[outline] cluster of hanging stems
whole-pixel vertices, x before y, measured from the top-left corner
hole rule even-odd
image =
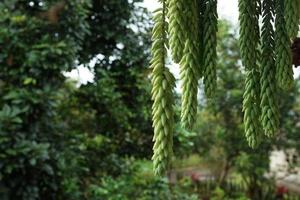
[[[173,112],[175,79],[173,75],[166,66],[166,61],[169,49],[174,63],[178,63],[180,67],[180,79],[182,87],[181,112],[181,126],[186,129],[191,129],[196,119],[198,102],[197,97],[199,80],[203,81],[206,98],[213,98],[217,84],[217,29],[218,25],[217,0],[159,0],[161,7],[154,12],[154,25],[152,35],[152,55],[151,66],[152,97],[153,103],[152,110],[154,134],[153,161],[155,174],[162,175],[169,169],[173,155],[173,149],[174,111]],[[258,145],[262,136],[273,137],[279,129],[279,116],[277,96],[283,90],[287,90],[293,86],[293,72],[292,65],[297,63],[297,45],[291,52],[291,42],[297,37],[300,17],[300,4],[298,0],[239,0],[239,21],[240,25],[239,40],[242,64],[245,70],[245,88],[243,98],[243,105],[245,136],[250,146],[254,148]]]

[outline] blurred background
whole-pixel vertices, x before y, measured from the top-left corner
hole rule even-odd
[[[274,200],[278,199],[295,200],[300,199],[300,81],[295,70],[295,86],[288,92],[280,92],[281,127],[276,137],[272,139],[262,138],[262,144],[255,150],[249,148],[245,140],[242,119],[243,69],[241,65],[238,47],[237,14],[237,1],[220,0],[220,17],[218,39],[218,85],[216,97],[208,100],[204,99],[200,83],[198,119],[193,131],[186,131],[177,124],[174,139],[175,156],[172,169],[166,177],[155,177],[152,172],[151,154],[152,150],[151,101],[150,94],[149,67],[152,23],[150,10],[154,10],[158,4],[153,1],[131,0],[1,0],[0,7],[0,200],[204,200]],[[176,87],[177,100],[176,111],[179,118],[180,87]],[[169,66],[176,76],[179,67],[169,62]]]

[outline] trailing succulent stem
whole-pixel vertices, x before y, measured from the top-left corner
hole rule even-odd
[[[274,50],[275,46],[274,39],[274,32],[272,23],[273,19],[274,4],[274,0],[263,0],[263,21],[261,38],[262,42],[262,52],[261,73],[261,77],[260,81],[261,87],[261,104],[260,102],[261,110],[261,121],[264,131],[267,136],[273,136],[277,130],[279,125],[279,114],[277,102],[277,85],[275,77],[276,77],[275,57]]]
[[[245,133],[248,142],[251,147],[255,147],[259,143],[259,139],[261,130],[261,126],[259,121],[260,111],[260,95],[259,80],[260,75],[258,65],[258,59],[259,51],[258,53],[259,41],[258,18],[258,13],[259,7],[258,1],[248,0],[239,0],[239,8],[240,16],[239,14],[240,26],[240,48],[242,60],[246,73],[246,79],[243,104]]]
[[[275,55],[276,61],[275,59],[276,69],[276,77],[278,85],[283,89],[287,90],[288,89],[293,85],[293,78],[292,59],[290,47],[290,41],[286,27],[286,24],[284,16],[284,0],[275,0],[275,15],[276,13],[275,22]]]
[[[162,9],[158,9],[155,13],[154,19],[155,23],[153,30],[152,38],[153,42],[152,47],[152,58],[151,62],[152,76],[152,98],[154,102],[152,107],[153,111],[152,110],[154,133],[154,144],[153,149],[154,153],[152,158],[154,165],[154,170],[155,174],[159,175],[163,175],[170,166],[171,161],[173,154],[172,148],[173,146],[173,129],[174,125],[173,96],[173,89],[175,85],[175,80],[173,76],[165,66],[165,62],[167,55],[166,45],[167,41],[167,34],[166,9],[166,5],[165,1],[162,1],[163,7]]]
[[[183,50],[185,45],[186,37],[186,30],[185,13],[187,12],[185,2],[187,0],[169,0],[169,8],[168,12],[169,26],[169,41],[172,57],[175,63],[179,63],[181,60],[183,56]]]
[[[163,175],[170,166],[172,156],[174,116],[173,107],[173,90],[175,86],[175,79],[166,66],[167,52],[168,45],[174,62],[180,64],[180,78],[182,91],[181,108],[181,123],[184,128],[191,130],[196,119],[197,107],[198,80],[203,77],[205,96],[212,99],[217,83],[217,34],[218,15],[217,10],[217,0],[159,0],[162,7],[155,12],[154,19],[155,23],[152,34],[153,41],[151,66],[152,72],[152,97],[153,101],[154,153],[153,157],[155,174]],[[300,5],[299,0],[239,0],[239,11],[240,33],[239,41],[241,58],[245,73],[245,89],[243,97],[243,104],[245,135],[250,147],[256,147],[264,134],[270,137],[275,135],[279,126],[279,114],[277,102],[277,93],[281,92],[278,88],[288,90],[293,84],[293,78],[292,59],[290,43],[295,39],[299,31]],[[295,54],[293,62],[297,65],[299,55]],[[259,24],[259,18],[263,19],[261,28]],[[297,48],[293,47],[293,53],[297,52]],[[273,25],[275,19],[275,30]]]
[[[258,97],[256,89],[256,83],[259,82],[257,75],[257,71],[254,69],[250,70],[246,70],[246,76],[245,91],[243,97],[244,98],[243,103],[244,121],[245,131],[245,135],[250,147],[254,148],[255,147],[259,144],[261,136],[261,126],[259,122],[259,118],[260,112],[258,102]]]
[[[300,5],[300,1],[298,0],[285,0],[284,5],[285,3],[284,7],[286,23],[286,28],[290,39],[293,39],[297,37],[299,29],[300,11],[299,7]]]
[[[203,54],[204,64],[203,69],[204,67],[204,76],[203,74],[204,80],[204,85],[205,93],[207,97],[212,97],[216,88],[217,76],[216,64],[217,62],[217,54],[216,50],[217,44],[217,29],[218,23],[217,4],[217,0],[208,0],[206,6],[204,14],[204,27],[204,31],[203,35],[204,39],[204,50]]]
[[[191,129],[195,121],[197,112],[197,103],[198,79],[201,68],[198,56],[199,48],[198,32],[199,30],[198,23],[197,4],[196,0],[187,0],[185,4],[187,6],[186,20],[189,24],[187,32],[187,36],[183,53],[183,57],[180,63],[180,78],[182,82],[182,93],[181,120],[183,128]]]

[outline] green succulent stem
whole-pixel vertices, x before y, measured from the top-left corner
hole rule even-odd
[[[204,67],[204,78],[203,80],[205,93],[207,97],[212,97],[215,91],[217,84],[217,72],[216,68],[217,60],[217,49],[216,51],[217,43],[217,35],[218,23],[217,4],[217,0],[208,0],[205,8],[204,17],[204,26],[203,24],[204,31],[203,35],[204,39],[204,49],[203,53],[204,63],[203,69]]]
[[[261,125],[259,120],[260,112],[260,89],[259,84],[260,80],[260,76],[258,64],[258,59],[259,53],[258,49],[259,45],[259,32],[258,19],[260,11],[260,5],[258,1],[248,0],[239,0],[239,6],[240,36],[240,47],[242,62],[245,68],[246,73],[245,88],[243,99],[244,125],[246,138],[250,146],[254,147],[258,145],[260,136],[261,129]]]
[[[164,175],[170,167],[173,154],[173,136],[174,118],[173,103],[174,105],[173,89],[175,85],[175,79],[166,66],[167,48],[166,50],[167,40],[167,33],[166,10],[166,2],[163,0],[162,3],[162,8],[157,10],[154,17],[155,24],[153,28],[152,39],[153,42],[152,47],[152,55],[151,64],[152,74],[151,78],[152,86],[152,98],[153,102],[152,111],[154,134],[153,140],[154,140],[153,152],[154,152],[152,157],[154,169],[154,173],[157,175]]]
[[[199,75],[201,68],[198,56],[199,54],[199,33],[197,7],[197,0],[189,0],[185,2],[187,6],[186,20],[189,24],[187,32],[187,36],[183,52],[183,56],[180,65],[180,77],[182,85],[182,95],[181,118],[182,126],[187,129],[191,129],[196,119],[197,109],[198,104],[197,101],[198,83]]]
[[[285,6],[284,0],[275,0],[275,16],[276,14],[275,21],[275,55],[276,61],[275,59],[276,69],[276,79],[279,87],[280,87],[285,90],[287,90],[291,88],[292,87],[294,78],[293,79],[292,59],[290,47],[290,41],[286,27],[286,23],[284,15],[284,4]]]
[[[285,0],[284,5],[284,10],[286,22],[286,28],[290,39],[293,39],[297,37],[299,29],[300,12],[299,8],[300,4],[300,1],[298,0]]]
[[[187,31],[185,15],[187,11],[186,8],[186,0],[169,0],[168,18],[169,20],[169,41],[171,52],[172,58],[175,63],[179,63],[181,60],[183,56],[183,52],[185,44],[186,38],[186,29]]]
[[[260,83],[261,87],[261,101],[260,105],[261,109],[261,121],[263,129],[264,129],[265,135],[269,136],[273,136],[276,132],[278,128],[279,124],[279,113],[277,99],[277,87],[276,78],[275,55],[274,50],[275,46],[274,37],[274,32],[272,23],[274,20],[273,15],[274,17],[274,0],[263,0],[263,15],[262,36],[261,34],[262,42],[262,52],[261,75]]]

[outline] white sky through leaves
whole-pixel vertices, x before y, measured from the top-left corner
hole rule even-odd
[[[219,17],[222,19],[226,19],[230,21],[235,25],[237,24],[238,20],[238,0],[218,0],[218,9]],[[144,0],[144,1],[143,5],[149,9],[151,11],[152,11],[159,7],[159,4],[157,0]]]
[[[218,10],[219,18],[228,20],[235,26],[239,25],[238,24],[238,0],[218,0]],[[66,76],[78,80],[79,82],[84,84],[88,82],[92,82],[94,77],[92,73],[86,68],[82,67],[84,66],[79,66],[79,68],[74,70],[70,72],[65,73]],[[140,4],[149,9],[149,11],[153,11],[159,7],[159,4],[157,0],[144,0],[144,2]],[[300,70],[294,70],[295,76],[296,77],[298,77],[300,73]],[[174,72],[173,73],[177,74],[178,72],[173,69],[170,70]],[[92,62],[91,65],[93,64]]]

